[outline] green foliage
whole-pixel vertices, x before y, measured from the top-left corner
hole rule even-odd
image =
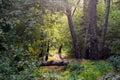
[[[2,0],[1,5],[0,5],[2,9],[0,9],[0,12],[2,12],[0,16],[0,46],[4,47],[5,49],[4,51],[0,51],[0,79],[9,80],[7,79],[14,80],[35,79],[37,74],[33,73],[34,69],[35,69],[40,66],[39,65],[38,56],[42,48],[41,49],[41,44],[50,41],[50,47],[55,47],[56,49],[59,45],[64,44],[62,45],[69,44],[67,39],[69,35],[65,35],[63,34],[68,34],[70,32],[66,31],[66,23],[64,26],[63,23],[65,22],[58,18],[64,15],[60,13],[53,13],[46,7],[44,7],[46,4],[43,5],[42,3],[32,1],[30,2],[25,0],[20,1],[8,0],[4,1]],[[55,78],[51,75],[49,75],[50,79],[54,79]],[[41,36],[45,37],[43,38],[45,39],[41,39]],[[61,18],[66,20],[66,19],[65,17]],[[45,50],[48,47],[44,47]]]
[[[109,45],[106,47],[109,47],[107,48],[111,50],[111,54],[114,54],[119,55],[120,53],[120,45],[119,47],[120,43],[120,40],[118,39],[114,39],[112,40],[113,39],[106,41],[106,45]]]
[[[43,73],[41,78],[39,79],[48,80],[48,79],[51,80],[62,80],[63,78],[56,73],[54,72],[55,73],[51,72],[53,73]]]
[[[108,21],[108,25],[106,37],[105,48],[110,52],[106,52],[104,53],[110,54],[114,54],[118,55],[120,52],[119,47],[120,49],[119,44],[120,46],[120,38],[119,40],[120,36],[119,34],[120,32],[120,26],[119,28],[120,22],[120,15],[119,17],[120,11],[118,6],[116,6],[115,2],[117,2],[117,0],[115,0],[114,2],[113,0],[113,4],[111,0],[112,5],[111,3],[110,7],[110,12]],[[99,0],[99,2],[97,6],[98,10],[98,25],[97,23],[98,27],[98,35],[102,35],[101,34],[101,31],[103,24],[105,16],[105,5],[104,0]],[[99,37],[101,36],[97,36]]]
[[[112,63],[115,68],[115,70],[120,72],[120,56],[110,56],[112,57],[108,58],[108,61]]]
[[[59,45],[63,45],[63,50],[65,50],[67,54],[68,55],[72,55],[69,53],[73,53],[73,51],[72,42],[68,25],[66,16],[64,14],[66,6],[67,7],[71,7],[73,8],[75,6],[73,2],[75,2],[75,0],[71,1],[62,1],[63,4],[59,4],[59,2],[55,3],[49,2],[46,0],[34,1],[36,0],[0,0],[0,53],[0,80],[32,80],[30,79],[37,80],[69,80],[75,80],[80,79],[91,80],[95,79],[99,76],[108,72],[112,70],[112,66],[105,62],[101,61],[93,61],[95,62],[90,61],[76,64],[74,64],[67,66],[65,70],[60,73],[60,74],[54,70],[44,72],[40,69],[37,67],[39,67],[39,63],[38,56],[40,52],[43,48],[45,50],[47,49],[46,45],[45,47],[41,47],[41,45],[45,43],[50,42],[50,50],[52,47],[52,50],[58,49]],[[120,29],[119,24],[120,26],[120,15],[119,6],[113,5],[112,4],[109,20],[108,33],[106,37],[107,37],[106,45],[111,51],[111,53],[116,54],[120,54],[120,42],[119,37]],[[84,30],[83,23],[83,15],[82,8],[77,7],[76,13],[73,17],[74,27],[75,25],[75,30],[78,36],[80,50],[82,49],[83,41],[83,35],[84,37],[83,30]],[[104,19],[104,12],[105,8],[103,3],[99,2],[98,5],[98,24],[99,30],[98,29],[99,33]],[[120,62],[119,57],[111,57],[110,60],[113,63],[118,71],[120,67],[119,62]],[[40,39],[42,35],[43,39]]]
[[[61,76],[65,78],[62,80],[96,80],[98,77],[104,75],[102,74],[106,74],[112,71],[113,69],[112,65],[104,61],[83,61],[79,64],[78,62],[78,64],[74,64],[70,65],[66,68],[65,67],[61,73]]]
[[[109,18],[109,22],[108,33],[107,37],[106,46],[110,49],[112,54],[118,54],[116,55],[120,54],[120,49],[119,51],[120,46],[118,45],[120,45],[120,41],[119,36],[120,38],[119,32],[120,34],[120,29],[119,24],[120,26],[120,19],[119,21],[120,17],[120,15],[119,17],[120,12],[117,6],[115,5],[111,5],[111,10]]]
[[[41,69],[35,69],[33,73],[37,78],[39,80],[49,80],[47,79],[52,80],[62,80],[63,79],[60,75],[56,73],[56,71],[52,69],[47,71],[45,71],[40,68]]]
[[[52,68],[48,69],[43,67],[44,68],[41,68],[37,69],[39,68],[34,69],[33,73],[31,74],[35,76],[33,77],[36,77],[36,79],[45,80],[49,80],[47,79],[52,80],[93,80],[93,79],[95,80],[99,78],[101,76],[106,74],[106,75],[113,70],[113,69],[112,65],[107,62],[103,61],[82,61],[81,63],[71,64],[67,66],[63,67],[65,68],[59,67]]]
[[[82,72],[80,76],[87,80],[93,80],[94,78],[94,80],[98,77],[103,74],[105,74],[111,71],[112,70],[112,66],[110,64],[103,61],[93,61],[95,62],[91,62],[83,63],[83,64],[85,68],[83,72]]]
[[[79,71],[83,69],[83,67],[78,64],[77,64],[70,66],[70,72],[75,71]]]
[[[78,64],[77,64],[70,66],[70,71],[71,79],[75,80],[78,79],[78,75],[83,71],[84,67]]]

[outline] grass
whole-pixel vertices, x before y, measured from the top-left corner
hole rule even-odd
[[[107,74],[113,71],[113,66],[109,63],[105,61],[99,60],[101,61],[97,61],[83,60],[81,61],[71,60],[69,65],[64,67],[57,67],[53,66],[49,67],[43,67],[39,69],[43,72],[39,73],[42,75],[40,76],[44,78],[40,79],[38,80],[95,80],[99,77],[103,75]]]

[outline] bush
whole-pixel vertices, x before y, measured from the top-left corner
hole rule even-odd
[[[115,73],[110,73],[105,75],[104,75],[98,78],[97,80],[120,80],[120,75]]]
[[[81,71],[83,68],[84,67],[78,64],[76,64],[70,67],[70,69],[71,73],[73,71]]]
[[[120,43],[120,39],[116,39],[118,38],[114,39],[108,40],[106,42],[106,46],[108,49],[107,48],[108,53],[115,54],[115,55],[119,55],[120,53],[120,45],[119,47]]]
[[[115,69],[115,70],[120,72],[120,56],[110,56],[112,57],[108,58],[108,61],[112,63]]]
[[[75,65],[71,64],[73,65],[69,65],[66,67],[66,71],[68,71],[69,77],[66,77],[65,80],[77,80],[79,76],[80,73],[84,70],[84,66],[82,66],[79,64],[73,64]],[[66,75],[67,75],[67,74],[66,73]]]

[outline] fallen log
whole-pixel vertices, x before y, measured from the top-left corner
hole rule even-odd
[[[65,66],[69,64],[69,62],[61,61],[56,62],[52,61],[46,61],[48,62],[43,62],[39,65],[42,66]]]

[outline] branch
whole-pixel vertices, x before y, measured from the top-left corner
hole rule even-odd
[[[72,13],[72,16],[74,16],[74,14],[77,8],[77,6],[80,2],[82,0],[78,0],[74,9]]]

